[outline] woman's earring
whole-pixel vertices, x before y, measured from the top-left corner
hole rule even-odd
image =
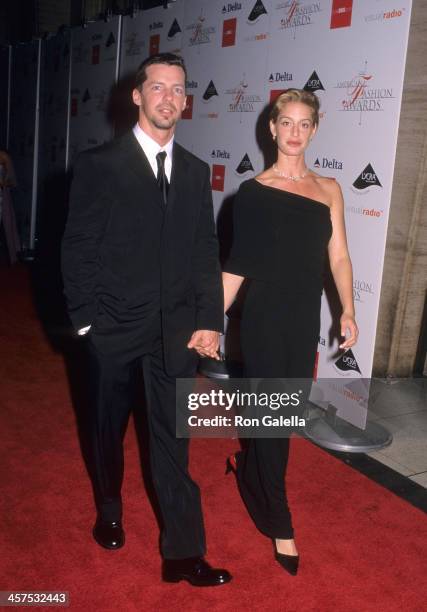
[[[272,137],[275,142],[276,139],[276,135],[274,134],[273,133]]]

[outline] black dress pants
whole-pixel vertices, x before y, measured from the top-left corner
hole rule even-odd
[[[296,295],[270,283],[252,281],[245,301],[241,329],[241,340],[244,363],[244,374],[246,378],[291,379],[306,379],[305,392],[307,396],[312,378],[320,325],[320,294]],[[289,454],[290,438],[252,438],[245,450],[237,454],[237,481],[242,498],[257,528],[269,538],[290,539],[294,537],[292,521],[287,499],[285,477]]]
[[[102,519],[110,521],[120,520],[122,516],[121,490],[124,464],[123,451],[123,441],[127,426],[133,394],[135,378],[142,370],[146,395],[151,468],[153,480],[162,516],[161,550],[163,558],[174,559],[205,555],[205,537],[199,488],[188,473],[188,439],[177,439],[175,433],[175,379],[165,372],[160,327],[160,322],[155,333],[136,350],[118,354],[108,354],[100,350],[95,338],[90,333],[87,339],[89,362],[90,412],[87,416],[89,466],[98,514]],[[195,371],[185,373],[185,377],[194,377]]]

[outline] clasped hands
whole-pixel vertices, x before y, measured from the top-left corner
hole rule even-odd
[[[210,330],[196,330],[192,335],[190,340],[187,345],[187,348],[196,350],[201,357],[209,357],[218,360],[220,359],[218,352],[219,348],[219,332]]]

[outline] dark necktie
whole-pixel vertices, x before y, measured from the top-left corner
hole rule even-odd
[[[162,194],[163,198],[164,205],[166,206],[167,202],[168,188],[169,186],[167,178],[165,173],[165,169],[164,164],[166,156],[166,152],[161,150],[156,156],[157,164],[158,168],[157,177],[157,184]]]

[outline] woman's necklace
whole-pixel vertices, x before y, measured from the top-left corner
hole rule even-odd
[[[304,178],[308,174],[309,170],[310,169],[306,169],[306,171],[300,175],[287,175],[278,169],[276,164],[274,163],[272,167],[274,172],[279,176],[282,178],[291,180],[293,181],[297,181]]]

